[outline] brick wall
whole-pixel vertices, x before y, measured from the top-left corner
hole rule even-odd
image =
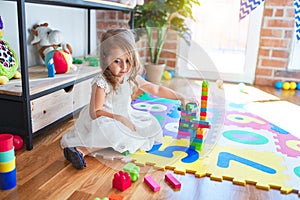
[[[299,72],[291,72],[286,70],[288,66],[294,28],[294,13],[293,0],[265,0],[264,16],[263,19],[261,32],[260,45],[255,78],[255,84],[262,85],[273,85],[277,81],[300,81],[300,76]]]
[[[128,21],[130,18],[130,14],[119,11],[114,11],[98,10],[96,13],[97,33],[98,39],[100,38],[102,33],[106,31],[105,30],[112,28],[121,27],[128,27]],[[99,42],[99,41],[100,40],[96,41]]]

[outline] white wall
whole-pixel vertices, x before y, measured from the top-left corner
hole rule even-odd
[[[29,31],[35,24],[47,22],[50,28],[60,30],[63,34],[64,40],[72,46],[73,52],[73,57],[83,56],[87,54],[87,10],[83,9],[57,6],[52,6],[26,3],[25,9],[26,15],[27,42],[28,54],[28,65],[31,66],[43,63],[37,52],[37,48],[30,45],[31,40],[33,38]],[[3,32],[3,40],[8,42],[20,58],[19,47],[18,27],[17,16],[17,6],[15,2],[0,1],[0,15],[2,19],[4,27]],[[92,52],[96,50],[96,16],[94,10],[91,14],[91,50]]]

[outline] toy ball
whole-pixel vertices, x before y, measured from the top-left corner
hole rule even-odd
[[[284,82],[283,85],[283,89],[285,90],[289,90],[291,86],[292,85],[288,82]]]
[[[172,79],[175,75],[175,71],[173,70],[169,70],[170,75],[171,73]]]
[[[290,82],[290,89],[294,90],[295,88],[296,90],[297,84],[296,82]]]
[[[172,77],[171,73],[169,71],[165,70],[163,74],[163,78],[166,80],[170,80]]]
[[[296,89],[299,90],[300,90],[300,82],[298,82],[297,85]]]
[[[21,149],[23,145],[23,140],[20,136],[16,135],[13,136],[13,141],[14,149],[17,150]]]
[[[275,83],[275,88],[280,89],[282,89],[283,85],[283,82],[279,81]]]

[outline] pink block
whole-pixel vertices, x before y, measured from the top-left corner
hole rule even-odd
[[[181,183],[171,174],[165,174],[165,178],[172,186],[172,187],[176,188],[180,188],[181,187]]]
[[[158,185],[158,183],[150,176],[145,176],[144,178],[144,182],[155,192],[160,190],[160,185]]]
[[[190,133],[188,132],[182,131],[178,131],[178,135],[190,136]]]
[[[182,138],[187,139],[191,138],[189,136],[181,135],[177,135],[177,139],[181,139]]]

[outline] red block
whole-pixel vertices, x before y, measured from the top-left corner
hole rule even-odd
[[[132,183],[129,173],[123,171],[119,171],[119,172],[114,174],[113,184],[113,188],[115,188],[121,191],[123,191],[130,187],[131,185],[131,181]]]
[[[207,112],[200,112],[200,116],[207,116]]]
[[[194,124],[195,127],[202,128],[210,128],[211,126],[210,125],[200,124]]]
[[[208,96],[201,96],[201,100],[208,100]]]
[[[196,138],[201,139],[203,139],[203,135],[201,134],[196,134]]]

